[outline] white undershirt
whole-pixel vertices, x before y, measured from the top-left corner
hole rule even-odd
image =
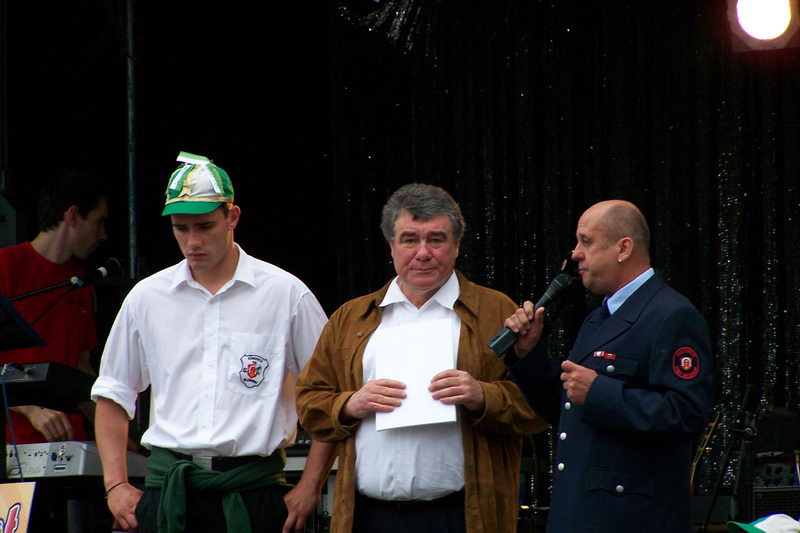
[[[363,418],[356,434],[356,481],[359,492],[369,497],[384,500],[432,500],[462,489],[464,485],[464,456],[460,426],[457,422],[391,429],[378,432],[375,428],[375,414]],[[380,305],[384,307],[381,322],[376,331],[417,321],[451,319],[453,344],[453,368],[455,368],[461,322],[453,307],[460,292],[457,278],[454,272],[446,283],[418,310],[405,296],[394,279]],[[375,378],[375,348],[369,340],[362,361],[364,383]]]

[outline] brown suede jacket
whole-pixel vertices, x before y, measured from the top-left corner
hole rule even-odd
[[[535,433],[549,426],[531,410],[518,387],[508,379],[504,363],[485,346],[487,342],[518,307],[502,293],[470,282],[458,271],[460,295],[453,308],[462,320],[456,367],[468,372],[481,383],[486,399],[483,413],[474,413],[459,407],[465,458],[465,512],[468,533],[516,532],[521,448],[521,435]],[[332,533],[351,533],[354,507],[355,481],[355,434],[358,424],[344,425],[339,420],[340,412],[348,398],[362,386],[362,358],[368,339],[380,324],[382,310],[379,305],[388,289],[388,283],[379,291],[347,302],[334,313],[324,328],[311,360],[300,375],[297,388],[297,405],[302,426],[318,440],[341,443],[338,448],[339,460],[331,528]]]

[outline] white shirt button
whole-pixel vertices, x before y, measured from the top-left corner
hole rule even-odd
[[[615,488],[616,492],[621,494],[621,493],[625,492],[623,491],[625,490],[623,485],[617,485]]]
[[[616,368],[612,365],[608,365],[606,370],[609,374],[614,373],[615,369]]]
[[[564,441],[567,437],[567,436],[566,432],[561,432],[559,435],[560,440]]]
[[[570,410],[572,406],[570,402],[566,402],[564,405],[565,410]]]
[[[565,465],[564,463],[560,463],[557,465],[557,469],[560,471],[563,471],[565,467]]]

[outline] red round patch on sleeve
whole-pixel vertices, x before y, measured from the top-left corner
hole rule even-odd
[[[688,380],[697,376],[700,369],[700,364],[699,357],[693,349],[687,346],[685,346],[678,349],[673,355],[672,365],[673,371],[677,377]]]

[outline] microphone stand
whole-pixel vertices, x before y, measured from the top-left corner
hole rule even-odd
[[[725,451],[704,522],[697,533],[707,533],[709,525],[722,484],[725,471],[735,447],[739,443],[738,461],[733,490],[734,501],[738,503],[739,507],[731,518],[748,522],[752,520],[752,442],[757,434],[755,410],[759,397],[753,393],[755,387],[751,384],[747,384],[742,407],[737,419],[740,421],[731,429],[732,437]]]
[[[119,261],[112,257],[107,260],[103,266],[92,272],[81,277],[75,276],[66,281],[49,286],[24,293],[7,299],[10,302],[30,297],[56,289],[67,286],[69,287],[65,294],[72,290],[81,288],[93,283],[98,280],[118,273],[121,269]]]
[[[42,311],[35,318],[30,321],[30,324],[33,325],[57,304],[71,291],[80,287],[71,280],[25,293],[8,299],[9,302],[22,299],[40,294],[69,285],[69,287],[56,298]]]
[[[73,286],[69,289],[77,288],[77,284],[76,286],[71,279],[66,281],[53,285],[31,291],[12,297],[6,298],[10,302],[23,299],[63,287],[70,285]]]

